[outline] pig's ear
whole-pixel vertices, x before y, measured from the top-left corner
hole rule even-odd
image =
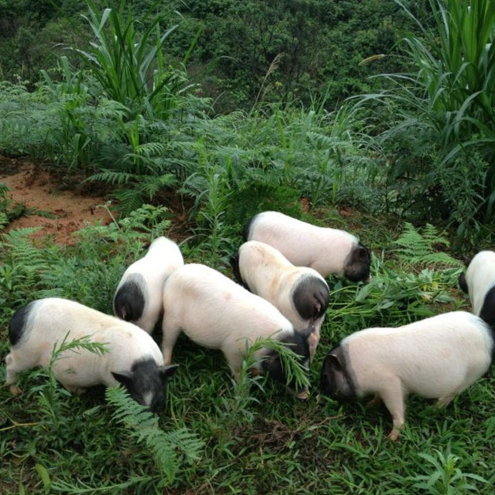
[[[163,379],[168,378],[174,375],[177,370],[179,366],[177,363],[176,365],[164,366],[160,369],[160,372]]]
[[[127,388],[129,388],[133,381],[132,374],[128,372],[119,373],[113,372],[112,373],[112,374],[115,379],[116,380]]]
[[[360,245],[357,249],[357,256],[359,260],[368,259],[369,257],[369,252],[367,248],[366,248],[362,245]]]
[[[328,364],[338,371],[341,371],[343,368],[343,364],[341,360],[341,357],[336,353],[332,353],[327,356]]]
[[[470,267],[469,266],[472,260],[472,257],[469,257],[465,255],[464,254],[463,259],[464,264],[466,267]]]

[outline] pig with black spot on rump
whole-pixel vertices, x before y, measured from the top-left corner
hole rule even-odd
[[[53,371],[56,378],[66,389],[73,393],[81,393],[87,388],[95,385],[116,386],[121,383],[138,403],[148,406],[152,412],[159,412],[165,408],[165,386],[167,379],[175,373],[177,366],[165,366],[161,351],[151,336],[132,324],[94,310],[76,302],[60,298],[47,298],[32,302],[17,311],[9,322],[9,335],[11,350],[6,359],[6,384],[14,394],[19,393],[16,383],[20,372],[36,367],[48,367],[54,346],[60,347],[65,338],[66,342],[89,336],[91,341],[105,344],[109,353],[100,355],[81,348],[64,351],[54,364]]]
[[[329,298],[329,289],[325,280],[316,270],[306,267],[296,267],[276,249],[269,245],[258,241],[249,241],[241,245],[236,256],[231,259],[232,267],[237,280],[253,293],[269,301],[293,324],[296,331],[305,331],[310,327],[314,328],[309,340],[311,360],[313,358],[320,338],[320,331],[324,320]]]
[[[322,394],[333,396],[338,399],[352,399],[375,393],[374,402],[383,401],[393,418],[393,429],[389,438],[396,440],[405,421],[405,398],[410,392],[429,399],[438,399],[437,406],[444,406],[471,385],[490,368],[494,355],[494,334],[490,326],[480,318],[470,313],[459,311],[439,315],[396,328],[371,328],[356,332],[345,338],[326,357],[322,368],[320,390]]]
[[[467,271],[459,276],[459,284],[462,290],[469,295],[472,306],[472,312],[480,317],[493,327],[495,324],[495,252],[491,251],[481,251],[471,259],[467,261]]]
[[[167,280],[164,287],[164,307],[162,348],[165,363],[171,362],[173,348],[179,335],[182,331],[194,342],[204,347],[221,350],[229,364],[235,379],[239,380],[243,361],[246,356],[246,347],[252,344],[258,339],[275,339],[288,346],[297,355],[304,366],[308,368],[310,359],[308,339],[313,329],[297,332],[292,324],[269,302],[242,287],[216,270],[200,264],[187,264],[174,272]],[[255,368],[262,374],[267,373],[275,380],[286,386],[287,379],[278,353],[264,347],[255,353]],[[305,399],[308,395],[307,391],[297,391],[299,397]],[[294,382],[287,385],[291,391],[296,392]]]
[[[163,286],[166,279],[179,267],[185,264],[180,250],[176,243],[165,237],[159,237],[152,242],[145,256],[128,267],[118,285],[114,298],[114,313],[117,317],[135,324],[150,334],[163,312]]]

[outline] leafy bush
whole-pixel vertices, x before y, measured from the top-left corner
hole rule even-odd
[[[429,0],[436,29],[427,28],[403,5],[397,1],[421,29],[421,36],[410,35],[405,38],[406,53],[414,72],[407,74],[385,75],[382,80],[389,89],[376,94],[366,95],[357,102],[358,107],[365,104],[374,109],[373,122],[379,122],[378,146],[385,157],[387,165],[381,172],[387,192],[387,200],[393,209],[420,219],[433,218],[447,220],[458,227],[458,236],[465,241],[474,229],[480,231],[482,223],[493,220],[494,192],[493,145],[495,141],[495,129],[493,117],[493,99],[495,84],[495,4],[493,0],[481,0],[477,2],[446,0]]]

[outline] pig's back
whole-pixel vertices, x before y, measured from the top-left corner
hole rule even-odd
[[[190,264],[178,269],[166,282],[164,293],[164,319],[167,326],[177,323],[185,333],[198,343],[207,347],[221,348],[225,339],[268,337],[278,330],[292,329],[290,322],[271,304],[260,297],[253,294],[215,270],[200,264]]]
[[[327,276],[329,273],[342,275],[344,262],[353,247],[358,242],[355,236],[345,231],[326,227],[319,227],[293,218],[277,212],[264,212],[254,218],[247,233],[248,240],[257,240],[270,245],[278,250],[295,266],[303,266],[313,268],[323,276]]]

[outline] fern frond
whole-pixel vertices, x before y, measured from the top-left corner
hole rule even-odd
[[[162,143],[153,142],[151,143],[146,143],[138,146],[135,150],[137,154],[142,156],[149,157],[164,154],[167,150],[167,145]]]
[[[118,171],[114,171],[106,169],[101,172],[93,175],[87,178],[86,181],[96,181],[105,182],[109,184],[121,186],[127,184],[135,179],[135,174]]]
[[[156,193],[161,189],[165,187],[169,187],[175,185],[177,181],[174,175],[170,174],[166,174],[158,177],[152,176],[143,176],[138,188],[143,195],[147,195],[150,201]]]
[[[166,477],[169,483],[173,482],[180,465],[178,453],[182,454],[186,461],[190,463],[198,459],[204,444],[196,435],[183,428],[167,433],[160,429],[158,425],[158,418],[148,411],[146,407],[133,401],[122,387],[117,388],[108,388],[106,392],[106,398],[116,409],[113,415],[118,422],[126,426],[130,436],[140,443],[146,445],[162,475]]]
[[[397,247],[395,250],[400,260],[412,264],[445,265],[459,267],[463,265],[461,261],[457,260],[446,253],[435,250],[435,245],[439,245],[448,248],[450,244],[447,238],[440,234],[435,227],[429,224],[424,228],[422,233],[419,233],[412,224],[406,222],[404,232],[394,243]]]
[[[117,207],[124,215],[127,215],[134,210],[137,209],[143,205],[144,201],[142,194],[138,189],[134,188],[135,189],[121,189],[114,192],[113,195],[120,203]]]

